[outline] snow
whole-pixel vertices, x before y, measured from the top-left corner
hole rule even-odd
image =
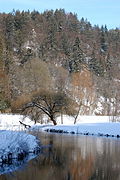
[[[120,83],[120,79],[115,79],[113,80]]]
[[[63,126],[61,123],[61,117],[57,117],[57,126],[52,126],[52,122],[51,122],[48,124],[45,123],[42,125],[38,123],[35,126],[33,121],[32,121],[27,117],[23,119],[23,116],[21,115],[4,114],[0,114],[0,129],[3,130],[24,130],[24,126],[19,123],[19,121],[21,121],[26,124],[32,126],[31,130],[41,130],[52,129],[61,130],[65,131],[70,132],[74,131],[74,133],[83,133],[81,134],[88,133],[97,135],[102,134],[106,134],[113,135],[115,136],[120,135],[120,124],[119,122],[115,123],[115,122],[113,123],[111,122],[113,118],[112,116],[78,116],[76,125],[74,125],[74,118],[70,116],[66,115],[63,115]],[[120,117],[117,117],[117,120],[120,120]],[[116,118],[115,116],[114,118]]]
[[[58,116],[57,121],[58,125],[57,126],[49,125],[43,125],[43,126],[38,124],[33,126],[30,128],[31,130],[42,131],[48,131],[48,132],[53,130],[53,132],[62,131],[60,132],[79,134],[99,135],[106,136],[113,136],[115,137],[120,136],[120,122],[111,122],[111,119],[114,117],[104,116],[79,116],[76,124],[74,126],[74,119],[73,117],[65,116],[64,114],[63,119],[63,126],[61,123],[61,118],[59,117]]]
[[[77,124],[82,123],[97,123],[110,122],[111,121],[113,117],[109,116],[81,116],[79,115],[77,119]],[[73,125],[74,123],[74,117],[68,116],[69,115],[64,115],[63,118],[63,124],[66,125]],[[57,120],[57,124],[61,124],[61,117],[58,117]]]
[[[20,121],[21,121],[25,124],[26,124],[31,126],[35,123],[28,118],[29,117],[23,118],[23,117],[22,115],[18,115],[6,114],[0,114],[0,130],[12,130],[16,131],[25,130],[24,126],[20,124],[19,120]]]
[[[50,131],[50,129],[57,130],[61,130],[65,132],[79,134],[85,134],[85,136],[88,132],[89,135],[103,135],[103,136],[107,135],[111,136],[114,135],[112,136],[117,136],[119,135],[120,137],[120,123],[114,123],[110,122],[112,123],[83,123],[76,125],[64,125],[50,126],[42,127],[42,130],[45,131],[47,130]],[[35,127],[34,125],[34,129],[35,131]],[[38,127],[36,127],[37,129],[38,131]]]
[[[38,148],[39,148],[39,142],[36,138],[36,137],[27,133],[22,132],[18,132],[18,130],[24,130],[22,125],[18,122],[21,121],[26,124],[32,126],[29,130],[34,131],[44,131],[51,132],[76,134],[87,135],[106,136],[117,138],[115,137],[120,138],[120,122],[113,122],[111,121],[113,117],[105,116],[78,116],[77,122],[74,126],[74,118],[66,115],[63,115],[63,124],[61,124],[61,117],[58,117],[57,120],[58,125],[53,127],[52,123],[46,124],[41,124],[37,123],[35,126],[33,121],[31,121],[28,117],[26,118],[22,118],[24,117],[20,115],[4,114],[0,114],[0,164],[2,163],[2,159],[6,157],[9,153],[12,153],[13,159],[14,157],[17,161],[17,158],[18,153],[24,152],[28,153],[33,152]],[[4,164],[0,167],[0,174],[11,172],[20,166],[21,162],[20,165],[15,159],[14,160],[18,167],[14,166],[12,163],[9,167]],[[27,161],[33,158],[32,154],[30,159],[28,157]],[[119,119],[120,121],[120,117],[116,117]]]
[[[36,152],[40,149],[39,145],[39,141],[37,140],[35,136],[22,132],[18,132],[10,131],[2,130],[4,131],[0,131],[0,174],[9,173],[13,171],[14,171],[22,166],[22,164],[23,164],[29,160],[34,158],[36,156],[34,152]],[[24,152],[24,157],[23,155],[24,160],[23,162],[19,161],[18,157],[20,157],[17,155],[23,154]],[[10,157],[11,159],[8,160],[8,156],[11,155],[13,155]],[[11,163],[9,165],[9,160],[13,163]],[[3,163],[5,162],[3,161],[8,161],[8,165],[7,162]]]
[[[18,154],[24,153],[28,155],[24,157],[24,162],[26,162],[31,159],[35,157],[34,151],[35,152],[40,149],[39,145],[40,143],[36,138],[35,136],[29,134],[22,131],[21,132],[18,130],[25,130],[23,126],[18,122],[21,121],[25,123],[25,124],[32,125],[35,123],[33,122],[28,118],[23,119],[23,116],[19,115],[5,114],[0,114],[0,174],[8,173],[13,171],[22,166],[22,162],[20,163],[19,164],[18,158]],[[12,164],[10,165],[3,164],[4,159],[8,159],[8,154],[11,153],[12,153]],[[9,129],[11,130],[8,130]]]
[[[14,158],[16,158],[16,156],[19,152],[23,151],[27,153],[32,152],[38,147],[38,141],[35,136],[22,132],[6,131],[7,130],[3,131],[5,130],[1,131],[0,132],[0,156],[3,155],[5,156],[6,155],[10,152],[12,153]]]
[[[35,136],[21,132],[8,131],[2,130],[4,131],[0,131],[0,174],[9,173],[13,171],[14,171],[19,168],[26,162],[31,159],[35,157],[35,154],[33,152],[37,150],[39,147],[39,142],[36,138]],[[11,152],[12,154],[12,163],[10,164],[3,163],[3,160],[8,159],[8,156]],[[20,154],[21,153],[25,153],[28,155],[24,157],[24,161],[22,162],[18,160],[18,154]]]

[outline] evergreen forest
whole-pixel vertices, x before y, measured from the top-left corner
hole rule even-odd
[[[106,25],[100,27],[97,25],[93,25],[85,18],[78,19],[77,15],[70,12],[68,13],[63,9],[56,9],[55,11],[51,10],[47,10],[42,13],[35,11],[24,11],[14,10],[10,13],[1,13],[0,16],[0,112],[5,113],[21,113],[29,115],[36,121],[46,113],[55,125],[54,116],[57,116],[58,114],[65,113],[72,115],[76,118],[76,114],[87,115],[109,115],[116,116],[120,115],[120,46],[120,29],[107,29]]]

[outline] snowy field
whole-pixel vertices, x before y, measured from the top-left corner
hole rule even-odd
[[[32,126],[34,125],[34,122],[29,119],[28,117],[24,118],[23,117],[22,115],[3,114],[0,114],[0,130],[9,130],[18,131],[25,130],[25,127],[22,125],[21,125],[19,121],[23,122],[25,124]],[[76,125],[77,124],[86,123],[102,123],[111,122],[113,119],[113,117],[107,116],[78,116],[77,121]],[[63,124],[66,125],[73,125],[74,123],[74,118],[70,116],[64,115],[63,118]],[[60,125],[61,123],[61,117],[58,117],[57,120],[57,124]],[[47,123],[47,119],[49,118],[45,117],[44,118],[44,123],[45,121],[44,125],[45,124]],[[120,118],[117,117],[117,120],[120,120]],[[52,122],[50,122],[48,123],[52,125]],[[39,126],[39,123],[38,124]]]
[[[29,118],[25,118],[23,121],[23,116],[19,115],[15,115],[1,114],[0,117],[0,130],[21,130],[25,130],[24,126],[19,123],[19,121],[21,121],[28,125],[32,126],[31,129],[32,130],[41,130],[52,129],[66,131],[69,133],[89,134],[100,135],[100,134],[114,136],[120,135],[120,123],[118,122],[112,122],[113,118],[114,117],[104,116],[78,116],[77,122],[75,126],[74,124],[74,118],[69,116],[64,115],[62,121],[63,119],[63,124],[61,124],[61,117],[58,117],[57,120],[57,126],[53,126],[51,121],[49,124],[45,124],[41,125],[38,123],[35,126],[33,120],[32,122]],[[117,120],[120,120],[119,116],[118,118],[117,116]],[[115,116],[114,118],[116,119]]]
[[[39,131],[39,130],[51,132],[69,133],[76,134],[93,135],[104,136],[119,137],[120,135],[120,122],[112,122],[113,118],[114,117],[102,116],[79,116],[76,124],[74,126],[74,119],[73,117],[65,116],[63,118],[63,123],[65,124],[61,124],[61,120],[60,116],[57,120],[58,125],[57,126],[49,125],[43,125],[43,126],[38,124],[31,127],[30,129],[33,130]],[[117,119],[118,121],[118,118]]]
[[[22,125],[21,125],[19,121],[21,121],[25,123],[26,124],[30,125],[31,126],[35,124],[33,123],[35,122],[31,121],[27,116],[24,120],[22,115],[20,115],[5,114],[4,114],[0,114],[0,130],[7,130],[20,131],[25,130],[25,127]]]
[[[79,115],[77,119],[76,124],[87,123],[104,123],[113,121],[115,119],[116,120],[120,120],[120,118],[118,117],[114,118],[116,117],[108,116],[94,116],[96,115],[92,116],[81,116]],[[67,115],[64,115],[63,118],[63,124],[66,125],[73,125],[74,123],[74,118]],[[58,117],[57,120],[57,124],[61,124],[61,117]]]

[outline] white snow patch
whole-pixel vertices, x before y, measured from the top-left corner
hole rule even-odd
[[[29,152],[33,152],[38,146],[38,141],[35,136],[25,133],[21,132],[6,131],[6,130],[4,131],[0,131],[0,157],[1,155],[3,156],[7,155],[9,152],[13,154],[13,158],[16,158],[16,156],[19,152],[23,151],[29,153]]]
[[[120,84],[120,79],[114,79],[115,82],[119,82]]]
[[[17,131],[23,130],[25,129],[23,125],[21,125],[19,121],[21,121],[25,124],[26,124],[31,126],[35,123],[32,121],[27,117],[23,119],[23,116],[21,115],[4,114],[0,114],[0,130],[19,130]]]
[[[62,118],[63,124],[62,126],[61,121],[61,117],[59,117],[57,118],[57,122],[58,126],[53,126],[51,125],[52,121],[48,124],[45,123],[42,125],[38,123],[39,124],[35,125],[33,124],[35,123],[28,118],[25,118],[24,121],[23,120],[23,116],[19,115],[13,115],[1,114],[0,117],[0,129],[7,129],[18,130],[24,126],[22,125],[20,125],[19,120],[20,120],[24,122],[26,124],[32,126],[31,130],[45,130],[47,126],[47,128],[59,128],[65,131],[72,132],[70,131],[74,131],[76,133],[84,133],[88,132],[92,134],[92,133],[97,134],[101,133],[102,134],[107,134],[117,136],[115,135],[120,135],[120,124],[119,122],[115,123],[112,123],[111,121],[113,117],[109,116],[78,116],[76,125],[74,125],[74,118],[70,116],[65,115],[64,114]],[[116,117],[119,118],[116,120],[120,120],[120,117]]]
[[[11,172],[16,170],[21,167],[27,162],[35,157],[39,149],[40,151],[39,142],[35,136],[21,132],[8,131],[4,130],[2,131],[0,131],[0,174],[10,173]],[[19,161],[19,159],[18,159],[20,154],[25,154],[24,159],[24,161]],[[9,161],[11,157],[11,163],[9,164]],[[7,162],[8,164],[6,164]]]
[[[114,118],[111,116],[94,116],[96,115],[92,116],[81,116],[79,115],[77,119],[77,123],[75,124],[86,123],[98,123],[109,122]],[[63,124],[66,125],[73,125],[74,123],[74,117],[66,115],[63,115]],[[61,118],[60,115],[57,119],[57,124],[61,124]]]

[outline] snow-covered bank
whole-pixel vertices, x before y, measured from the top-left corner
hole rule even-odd
[[[4,114],[0,114],[0,130],[9,130],[18,131],[25,130],[25,126],[21,125],[19,121],[23,122],[25,124],[32,126],[34,125],[34,121],[32,121],[29,117],[25,117],[25,119],[22,115]],[[76,124],[87,123],[104,123],[113,121],[114,118],[116,121],[120,121],[120,117],[104,116],[81,116],[79,115],[77,119],[77,120]],[[58,125],[62,124],[61,123],[61,122],[65,125],[73,125],[74,123],[74,117],[66,115],[63,115],[62,118],[62,120],[60,116],[56,119]],[[48,117],[45,116],[43,120],[44,125],[47,124],[48,124]],[[51,120],[49,123],[49,124],[53,124]]]
[[[107,135],[120,136],[120,124],[119,122],[115,123],[111,122],[113,119],[113,117],[107,116],[78,116],[77,122],[75,126],[74,123],[74,118],[66,115],[63,115],[62,119],[63,125],[61,125],[61,117],[58,117],[57,120],[57,126],[51,126],[52,122],[51,121],[49,125],[47,124],[41,125],[38,123],[34,127],[34,122],[29,119],[30,118],[25,118],[24,121],[23,120],[23,116],[19,115],[16,115],[0,114],[0,129],[5,130],[3,129],[18,130],[24,130],[24,126],[20,124],[19,120],[20,121],[23,121],[26,124],[32,126],[31,130],[44,130],[48,129],[48,131],[51,129],[57,130],[61,130],[61,132],[65,131],[66,132],[70,133],[70,132],[78,134],[88,134],[103,135]],[[117,118],[120,122],[120,117],[114,117]]]
[[[18,159],[23,154],[33,153],[39,149],[39,142],[36,138],[35,136],[21,132],[5,131],[0,131],[0,163],[7,163],[7,161],[16,158]]]
[[[58,125],[56,126],[50,126],[45,125],[43,126],[38,124],[31,127],[30,129],[33,130],[37,131],[41,130],[50,132],[67,133],[77,134],[90,135],[108,136],[119,137],[120,135],[120,122],[112,122],[112,121],[114,117],[107,116],[78,116],[77,122],[75,126],[74,123],[74,118],[69,116],[64,115],[63,118],[63,126],[61,123],[61,117],[58,117],[57,120]],[[115,117],[118,120],[120,120],[120,117]]]
[[[24,122],[26,124],[30,125],[30,126],[34,125],[34,122],[29,119],[28,117],[25,118],[24,119],[22,115],[5,114],[0,114],[0,130],[9,130],[18,131],[25,130],[25,127],[22,125],[21,125],[19,121]]]
[[[105,136],[118,137],[119,139],[120,135],[120,123],[114,123],[110,122],[112,123],[83,123],[76,125],[65,125],[49,126],[34,126],[30,129],[33,130],[38,130],[36,131],[40,130],[49,132],[62,133],[70,133],[75,134],[92,135]]]

